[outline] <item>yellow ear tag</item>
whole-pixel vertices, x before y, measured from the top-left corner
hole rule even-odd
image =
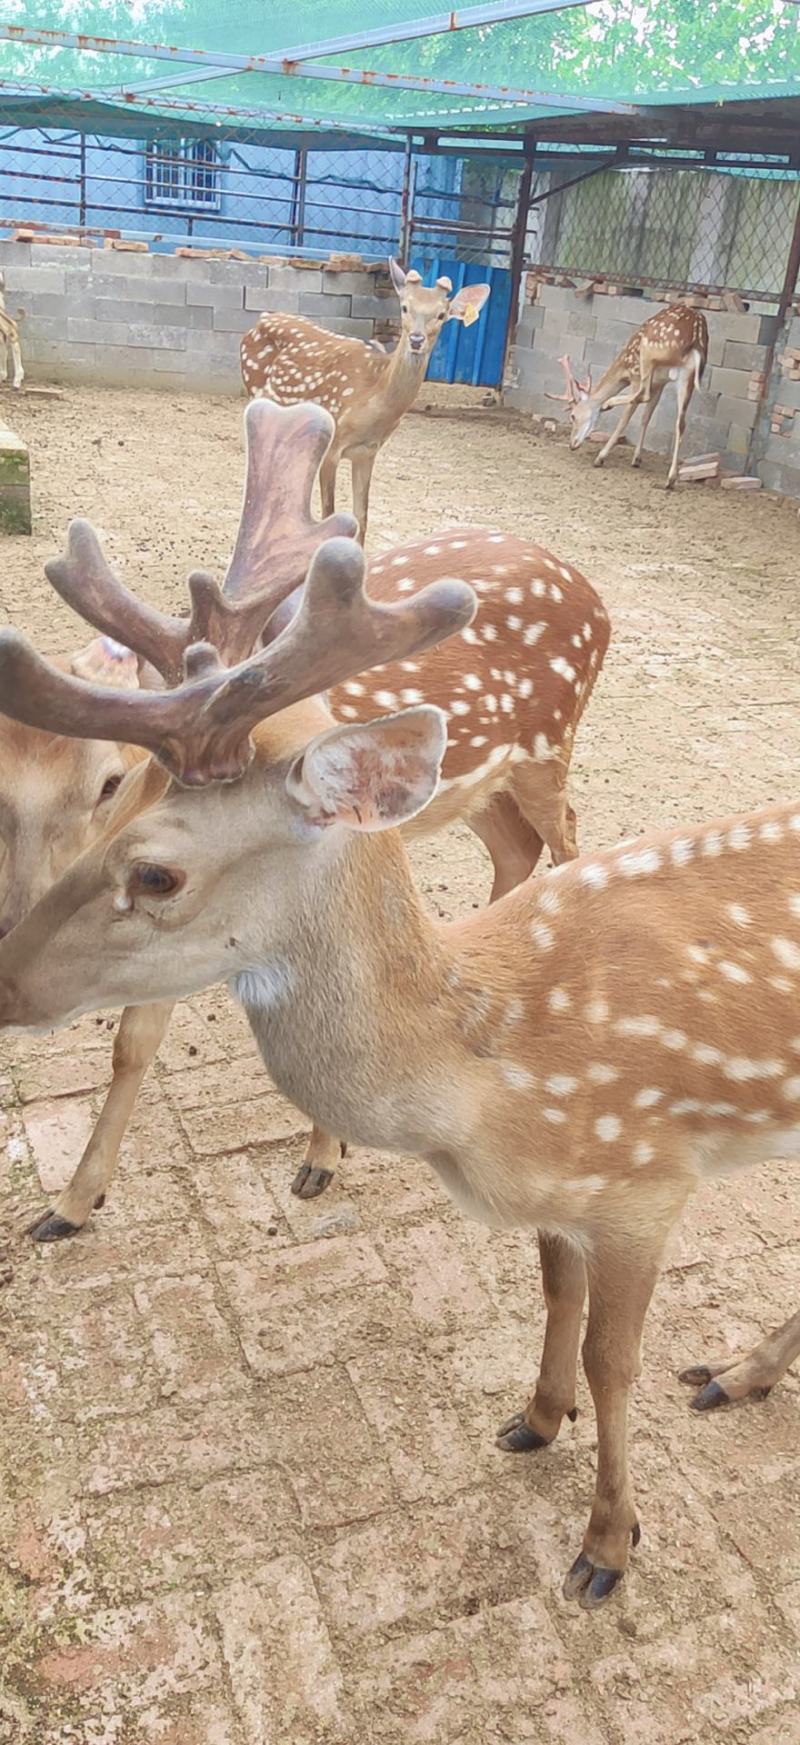
[[[467,327],[473,323],[478,319],[479,311],[473,304],[467,304],[464,309],[462,320],[465,327]]]

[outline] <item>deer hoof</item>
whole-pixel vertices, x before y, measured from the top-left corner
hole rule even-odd
[[[525,1420],[524,1414],[521,1412],[514,1415],[502,1425],[496,1437],[496,1446],[504,1451],[518,1453],[537,1451],[549,1445],[549,1440],[530,1427]]]
[[[691,1409],[698,1412],[710,1411],[731,1403],[730,1397],[718,1381],[712,1378],[701,1389],[690,1402]]]
[[[562,1590],[567,1599],[577,1598],[583,1609],[596,1609],[605,1603],[625,1574],[625,1569],[596,1565],[583,1551],[574,1562],[564,1579]],[[638,1521],[631,1530],[631,1542],[634,1547],[638,1545],[641,1535]]]
[[[29,1233],[35,1242],[53,1242],[65,1239],[78,1233],[82,1226],[77,1225],[53,1212],[48,1212],[44,1217],[34,1223],[30,1228]]]
[[[329,1185],[333,1177],[334,1172],[330,1170],[317,1168],[308,1163],[304,1163],[298,1171],[291,1185],[291,1192],[296,1196],[303,1199],[312,1199],[319,1196]]]
[[[605,457],[599,454],[595,459],[593,463],[594,468],[602,468],[605,462]]]

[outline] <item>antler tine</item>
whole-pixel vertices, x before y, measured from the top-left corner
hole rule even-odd
[[[155,610],[129,592],[105,558],[97,535],[88,520],[74,519],[68,528],[66,552],[63,557],[47,561],[44,566],[48,580],[65,602],[86,621],[125,646],[132,649],[168,680],[180,674],[182,657],[189,638],[187,622]]]
[[[332,440],[335,426],[331,415],[322,407],[311,403],[282,407],[258,398],[249,403],[245,413],[246,475],[240,523],[236,543],[222,590],[228,602],[254,598],[266,606],[261,625],[282,598],[303,579],[314,554],[325,541],[335,537],[352,537],[356,531],[356,520],[349,514],[333,514],[320,523],[311,516],[311,496],[319,469]]]
[[[567,354],[558,359],[566,378],[567,392],[563,394],[555,394],[545,390],[545,396],[553,401],[566,402],[574,406],[579,397],[578,386],[573,373],[570,359]]]
[[[10,717],[69,736],[120,740],[146,747],[181,784],[194,787],[239,778],[254,755],[249,733],[259,721],[372,667],[417,653],[468,625],[478,605],[472,589],[457,580],[435,582],[408,601],[389,606],[370,600],[364,592],[365,557],[358,543],[339,539],[326,542],[313,559],[299,610],[283,632],[263,650],[233,669],[223,667],[217,650],[205,642],[194,645],[184,655],[185,682],[168,691],[116,691],[76,679],[49,665],[16,630],[0,631],[0,707]]]

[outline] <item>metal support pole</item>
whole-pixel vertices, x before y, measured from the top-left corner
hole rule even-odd
[[[744,470],[748,471],[761,459],[763,413],[770,395],[776,352],[783,343],[786,328],[791,317],[791,309],[800,270],[800,193],[795,213],[793,230],[782,288],[776,314],[774,335],[766,355],[756,417],[750,434]]]
[[[525,138],[525,155],[519,186],[515,217],[512,228],[510,262],[511,296],[504,348],[503,375],[516,332],[519,316],[519,295],[524,261],[528,219],[530,207],[536,145],[533,139]]]
[[[87,190],[86,177],[87,164],[86,153],[86,134],[80,133],[79,162],[79,224],[82,230],[86,223],[87,202],[86,197]]]
[[[400,229],[398,245],[398,256],[401,266],[407,266],[410,247],[413,222],[413,141],[410,135],[406,141],[404,152]]]
[[[291,221],[291,228],[293,245],[299,247],[303,246],[305,226],[307,157],[306,149],[302,148],[295,152]]]

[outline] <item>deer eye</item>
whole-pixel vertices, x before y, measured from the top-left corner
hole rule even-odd
[[[438,313],[437,318],[439,322],[443,322],[445,320],[447,312],[443,310]]]
[[[408,306],[406,302],[401,305],[401,313],[404,314],[408,313]]]
[[[152,896],[165,897],[171,895],[184,884],[185,875],[170,868],[150,863],[137,863],[132,869],[129,885],[129,894],[134,895],[138,892]]]
[[[101,789],[98,803],[105,801],[111,798],[121,784],[123,778],[121,773],[116,773],[107,777]]]

